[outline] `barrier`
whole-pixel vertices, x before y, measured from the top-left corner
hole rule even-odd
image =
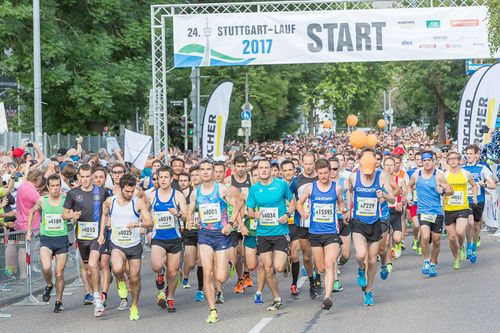
[[[40,236],[37,230],[33,230],[31,241],[25,241],[26,231],[0,233],[0,239],[2,240],[0,244],[0,305],[10,304],[22,299],[20,303],[15,303],[14,306],[21,306],[30,305],[35,306],[48,304],[39,300],[35,295],[43,291],[46,283],[43,277],[42,268],[39,257],[40,247]],[[74,280],[77,282],[80,277],[80,260],[78,251],[74,245],[69,247],[66,267],[64,272],[65,280]],[[74,244],[74,232],[71,230],[68,236],[70,244]],[[79,284],[77,283],[68,284],[65,288],[77,287],[81,287],[81,279]],[[10,315],[0,313],[0,318],[9,318]],[[63,295],[67,296],[73,293],[66,290]],[[53,281],[55,282],[55,274],[53,274]],[[54,263],[52,267],[54,270]]]

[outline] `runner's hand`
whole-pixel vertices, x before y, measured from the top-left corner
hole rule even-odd
[[[398,211],[402,211],[403,206],[402,202],[397,202],[399,203],[396,203],[395,209]]]
[[[350,218],[350,211],[345,210],[347,211],[344,213],[343,214],[343,221],[345,225],[348,225]]]
[[[240,231],[243,236],[248,236],[249,234],[249,232],[247,228],[246,229],[246,225],[245,227],[244,225],[240,227]]]
[[[259,211],[255,212],[254,213],[254,218],[256,219],[260,219],[261,215],[261,212]]]
[[[226,224],[221,231],[221,233],[225,235],[229,235],[231,231],[231,227],[232,228],[230,224]]]
[[[383,199],[383,194],[382,190],[377,190],[376,192],[377,198],[381,199],[382,197]]]
[[[178,212],[177,209],[173,208],[170,208],[169,211],[172,215],[177,216]]]
[[[81,216],[81,211],[73,211],[72,214],[72,219],[78,220]]]
[[[280,217],[279,222],[279,223],[283,224],[288,223],[288,216],[289,215],[285,214],[284,215]]]
[[[472,200],[474,204],[478,204],[478,201],[477,196],[473,196]]]
[[[100,235],[98,239],[98,243],[99,245],[103,245],[105,242],[104,235]]]
[[[310,217],[310,213],[308,212],[307,212],[303,215],[301,215],[301,220],[306,220]]]

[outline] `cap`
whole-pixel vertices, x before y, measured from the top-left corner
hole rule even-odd
[[[12,156],[15,157],[19,158],[23,156],[25,152],[26,151],[21,148],[15,148],[12,152]]]
[[[374,172],[376,165],[376,158],[371,154],[365,154],[361,157],[360,162],[360,168],[362,173],[366,175],[370,175]]]
[[[393,152],[393,154],[404,155],[405,153],[405,151],[403,147],[398,146],[396,147],[395,148]]]
[[[67,149],[65,148],[59,148],[57,151],[57,156],[61,157],[66,155],[67,151]]]

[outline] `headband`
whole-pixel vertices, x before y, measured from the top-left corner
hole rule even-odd
[[[421,156],[422,161],[426,159],[429,159],[434,160],[434,158],[433,154],[429,153],[425,152],[427,153],[423,153]]]

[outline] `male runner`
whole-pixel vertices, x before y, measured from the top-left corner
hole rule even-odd
[[[447,155],[447,163],[450,169],[444,173],[447,181],[452,187],[454,192],[452,196],[447,196],[444,209],[445,211],[445,224],[448,231],[448,237],[451,251],[454,258],[454,270],[460,269],[461,265],[461,261],[466,259],[466,251],[464,247],[465,230],[469,220],[469,216],[471,212],[467,195],[467,188],[469,184],[473,190],[473,203],[477,205],[477,188],[471,174],[460,166],[461,155],[453,151]],[[457,246],[458,239],[458,248]]]
[[[376,159],[373,152],[365,152],[360,159],[360,170],[350,175],[346,182],[346,186],[348,207],[351,207],[351,199],[353,202],[353,210],[351,224],[352,235],[356,260],[359,266],[358,270],[357,281],[364,293],[364,304],[368,306],[374,305],[372,294],[373,283],[376,272],[377,256],[379,249],[379,243],[382,234],[379,214],[381,201],[386,199],[389,203],[395,201],[389,181],[387,176],[375,170],[376,164]],[[365,261],[368,261],[368,267],[365,266]]]
[[[257,162],[259,177],[259,181],[251,186],[246,203],[248,218],[258,219],[257,232],[257,250],[265,270],[266,276],[266,280],[273,295],[274,299],[267,309],[271,312],[282,308],[283,305],[274,271],[281,272],[285,271],[289,245],[288,228],[288,220],[292,215],[292,213],[295,208],[295,199],[287,183],[283,180],[272,178],[271,173],[271,162],[268,160],[261,160]],[[290,204],[287,211],[287,200]]]
[[[155,175],[158,169],[163,165],[161,161],[162,160],[156,159],[152,162],[151,173],[151,175],[145,178],[143,182],[142,188],[145,190],[147,190],[153,188],[154,188],[153,177],[153,175]],[[117,184],[119,183],[114,183]]]
[[[419,243],[419,225],[417,215],[418,200],[415,189],[411,192],[409,191],[407,195],[407,200],[409,208],[409,216],[412,222],[413,226],[413,242],[412,247],[413,251],[419,253],[417,254],[422,255],[422,249]],[[407,171],[408,177],[411,178],[414,173],[422,167],[422,163],[421,154],[423,154],[419,151],[415,151],[414,155],[416,167],[412,168]]]
[[[322,308],[328,311],[333,305],[331,295],[333,288],[336,265],[335,264],[339,254],[339,223],[337,219],[337,205],[339,210],[343,215],[344,221],[349,221],[349,215],[344,206],[341,186],[335,182],[331,182],[331,170],[330,163],[324,159],[320,159],[315,162],[316,172],[318,176],[318,180],[310,184],[306,185],[302,194],[297,203],[297,208],[300,214],[303,219],[310,219],[309,231],[311,235],[310,239],[314,260],[318,273],[325,273],[325,293]],[[306,200],[310,200],[310,212],[304,211],[304,204]]]
[[[113,273],[115,277],[118,281],[124,281],[125,263],[128,262],[128,270],[127,275],[132,296],[129,319],[132,321],[139,320],[139,312],[137,306],[141,288],[141,260],[143,249],[141,242],[141,228],[147,229],[153,227],[153,224],[150,211],[144,200],[134,197],[134,193],[137,182],[136,178],[130,174],[122,175],[119,183],[120,187],[120,193],[116,194],[112,197],[107,198],[103,205],[102,222],[100,227],[99,244],[104,244],[105,240],[104,232],[107,225],[111,230],[111,258]],[[122,298],[127,295],[119,295]]]
[[[477,249],[480,239],[480,234],[482,218],[485,202],[485,188],[491,189],[495,189],[496,187],[491,170],[479,160],[481,151],[477,145],[470,145],[465,148],[467,164],[463,167],[466,171],[470,172],[474,180],[479,187],[479,190],[477,198],[478,203],[474,205],[472,195],[473,195],[472,188],[468,185],[468,199],[471,207],[474,224],[467,228],[467,257],[471,263],[475,263],[477,259]]]
[[[437,277],[437,260],[440,249],[440,242],[443,225],[443,215],[442,200],[441,196],[453,194],[453,190],[442,173],[437,171],[435,163],[435,154],[431,151],[424,151],[422,154],[423,167],[412,175],[409,185],[410,189],[416,188],[418,199],[418,206],[417,215],[419,220],[420,230],[420,240],[423,252],[424,262],[422,269],[422,274],[432,277]],[[432,236],[432,253],[430,247],[430,240]]]
[[[198,207],[200,216],[201,228],[198,234],[199,254],[203,269],[205,294],[210,309],[210,313],[206,321],[208,323],[214,323],[219,321],[219,316],[215,306],[215,299],[214,295],[215,291],[213,279],[216,285],[220,286],[228,279],[228,250],[231,244],[231,239],[229,235],[234,221],[228,219],[227,205],[231,203],[236,210],[240,209],[238,201],[233,200],[231,191],[226,187],[219,184],[214,178],[214,165],[212,160],[208,159],[204,159],[199,162],[202,183],[196,191],[191,194],[189,210],[188,214],[189,218],[188,229],[191,229],[194,219],[195,208]],[[217,290],[218,296],[222,294],[222,290]]]
[[[70,190],[67,194],[64,204],[64,212],[62,218],[67,220],[71,220],[76,226],[76,237],[81,258],[83,262],[87,276],[93,290],[93,296],[95,305],[94,314],[97,317],[101,316],[105,310],[99,289],[99,279],[100,267],[99,263],[101,252],[105,250],[104,241],[101,245],[97,242],[99,235],[102,206],[103,203],[109,195],[107,191],[102,187],[97,186],[92,183],[91,174],[92,174],[90,165],[82,164],[78,171],[79,187]]]
[[[180,188],[178,183],[180,174],[184,171],[185,161],[177,157],[175,157],[170,160],[170,165],[173,171],[172,188],[176,190],[179,190]]]
[[[60,192],[61,186],[61,180],[58,174],[52,174],[47,179],[48,195],[39,198],[34,206],[29,213],[26,240],[30,242],[32,233],[31,228],[34,213],[40,210],[42,214],[40,228],[40,259],[44,278],[47,284],[42,295],[43,302],[49,302],[54,285],[52,281],[52,257],[55,256],[56,262],[55,270],[56,282],[56,299],[54,311],[56,313],[63,312],[62,298],[65,286],[64,271],[66,264],[69,244],[68,235],[67,221],[62,218],[64,210],[63,206],[66,196]]]
[[[152,211],[154,224],[151,245],[151,263],[153,271],[157,274],[156,282],[156,286],[159,291],[157,298],[157,303],[162,309],[167,308],[169,312],[175,312],[174,296],[177,285],[179,268],[181,259],[182,243],[181,225],[179,219],[187,217],[187,209],[185,197],[181,191],[177,191],[171,187],[173,171],[169,166],[163,166],[157,172],[159,188],[150,194],[147,199]],[[166,297],[164,290],[165,285],[164,281],[165,269],[165,265],[167,267],[168,277],[167,276],[168,294]]]

